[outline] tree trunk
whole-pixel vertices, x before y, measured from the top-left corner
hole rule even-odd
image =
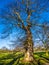
[[[33,59],[33,44],[31,31],[28,27],[26,31],[27,37],[27,50],[26,51],[24,60],[26,61],[30,61],[28,62],[33,61],[34,57]]]
[[[48,56],[48,50],[46,50],[46,56]]]

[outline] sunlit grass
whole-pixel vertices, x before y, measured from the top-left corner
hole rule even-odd
[[[0,65],[12,65],[10,64],[15,65],[37,65],[36,62],[28,63],[29,62],[25,63],[27,62],[22,62],[23,59],[24,61],[24,57],[22,52],[16,52],[14,53],[0,53]],[[37,61],[38,63],[39,61],[40,65],[42,65],[48,63],[49,63],[49,56],[46,56],[44,51],[44,53],[42,52],[36,52],[38,53],[34,53],[34,57]]]
[[[7,59],[5,60],[0,60],[0,64],[1,64],[5,65],[9,63],[14,59]]]

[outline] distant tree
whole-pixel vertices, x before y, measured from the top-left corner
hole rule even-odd
[[[46,51],[46,56],[48,56],[49,43],[49,23],[45,22],[47,23],[43,23],[43,25],[47,25],[47,27],[42,27],[41,30],[38,30],[37,33],[38,36],[40,41],[44,44],[44,47]],[[40,34],[39,35],[39,33],[40,33]]]
[[[48,52],[49,46],[49,26],[47,22],[46,25],[47,23],[48,27],[43,27],[43,35],[44,33],[43,37],[45,37],[43,40],[44,45],[46,52],[46,56],[48,56]]]
[[[15,30],[16,30],[18,26],[20,30],[21,29],[22,30],[26,33],[24,35],[26,39],[26,44],[24,45],[27,45],[27,51],[26,51],[24,60],[27,61],[33,61],[34,60],[33,49],[34,44],[32,34],[33,36],[32,31],[31,29],[34,28],[35,30],[34,26],[41,26],[42,27],[47,25],[42,25],[44,24],[40,25],[39,23],[39,19],[41,19],[41,15],[39,14],[41,14],[45,11],[48,12],[48,5],[47,5],[49,2],[48,0],[42,0],[44,1],[40,0],[14,0],[14,2],[12,2],[7,6],[6,10],[2,10],[2,14],[0,16],[3,20],[4,18],[4,22],[1,23],[5,24],[6,28],[3,32],[2,35],[4,33],[5,36],[2,38],[9,36],[9,35],[11,32],[11,30],[15,28]],[[19,32],[21,33],[21,31]],[[37,27],[37,28],[38,28],[39,27]],[[17,32],[18,31],[16,31],[16,32]],[[6,34],[5,35],[5,33],[6,33]],[[23,34],[21,34],[21,35],[22,35]],[[26,49],[26,48],[25,47],[25,49]]]
[[[0,49],[7,51],[5,50],[8,50],[8,48],[7,48],[5,46]]]

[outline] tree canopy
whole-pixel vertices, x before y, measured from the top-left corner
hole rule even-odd
[[[49,25],[44,24],[43,25],[43,21],[45,24],[47,22],[49,24],[49,21],[44,18],[47,17],[42,14],[45,13],[43,14],[48,13],[49,15],[49,9],[48,4],[49,6],[49,0],[14,0],[13,2],[9,3],[5,6],[5,8],[0,10],[1,14],[0,12],[0,16],[1,22],[0,20],[0,25],[4,25],[2,26],[6,29],[2,30],[2,32],[1,37],[4,38],[8,37],[10,33],[11,35],[14,31],[13,30],[17,31],[15,33],[19,32],[16,30],[20,30],[17,37],[18,37],[18,40],[17,41],[24,38],[26,39],[27,33],[26,35],[26,31],[29,27],[31,31],[31,33],[34,33],[32,35],[34,40],[33,40],[34,42],[36,38],[37,39],[40,38],[36,35],[36,31],[39,30],[43,29],[40,27],[49,27]],[[40,34],[40,33],[38,34],[42,37]],[[21,31],[22,31],[22,32],[21,33]],[[22,41],[21,40],[21,42],[22,42]]]

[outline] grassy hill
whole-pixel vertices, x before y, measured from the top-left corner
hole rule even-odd
[[[49,56],[47,56],[46,57],[45,52],[38,52],[34,53],[34,56],[37,62],[38,63],[36,64],[36,62],[29,62],[31,63],[22,62],[22,61],[24,58],[24,54],[21,52],[12,52],[14,53],[10,52],[6,52],[8,51],[4,52],[2,52],[4,51],[0,52],[0,65],[44,65],[49,65]]]

